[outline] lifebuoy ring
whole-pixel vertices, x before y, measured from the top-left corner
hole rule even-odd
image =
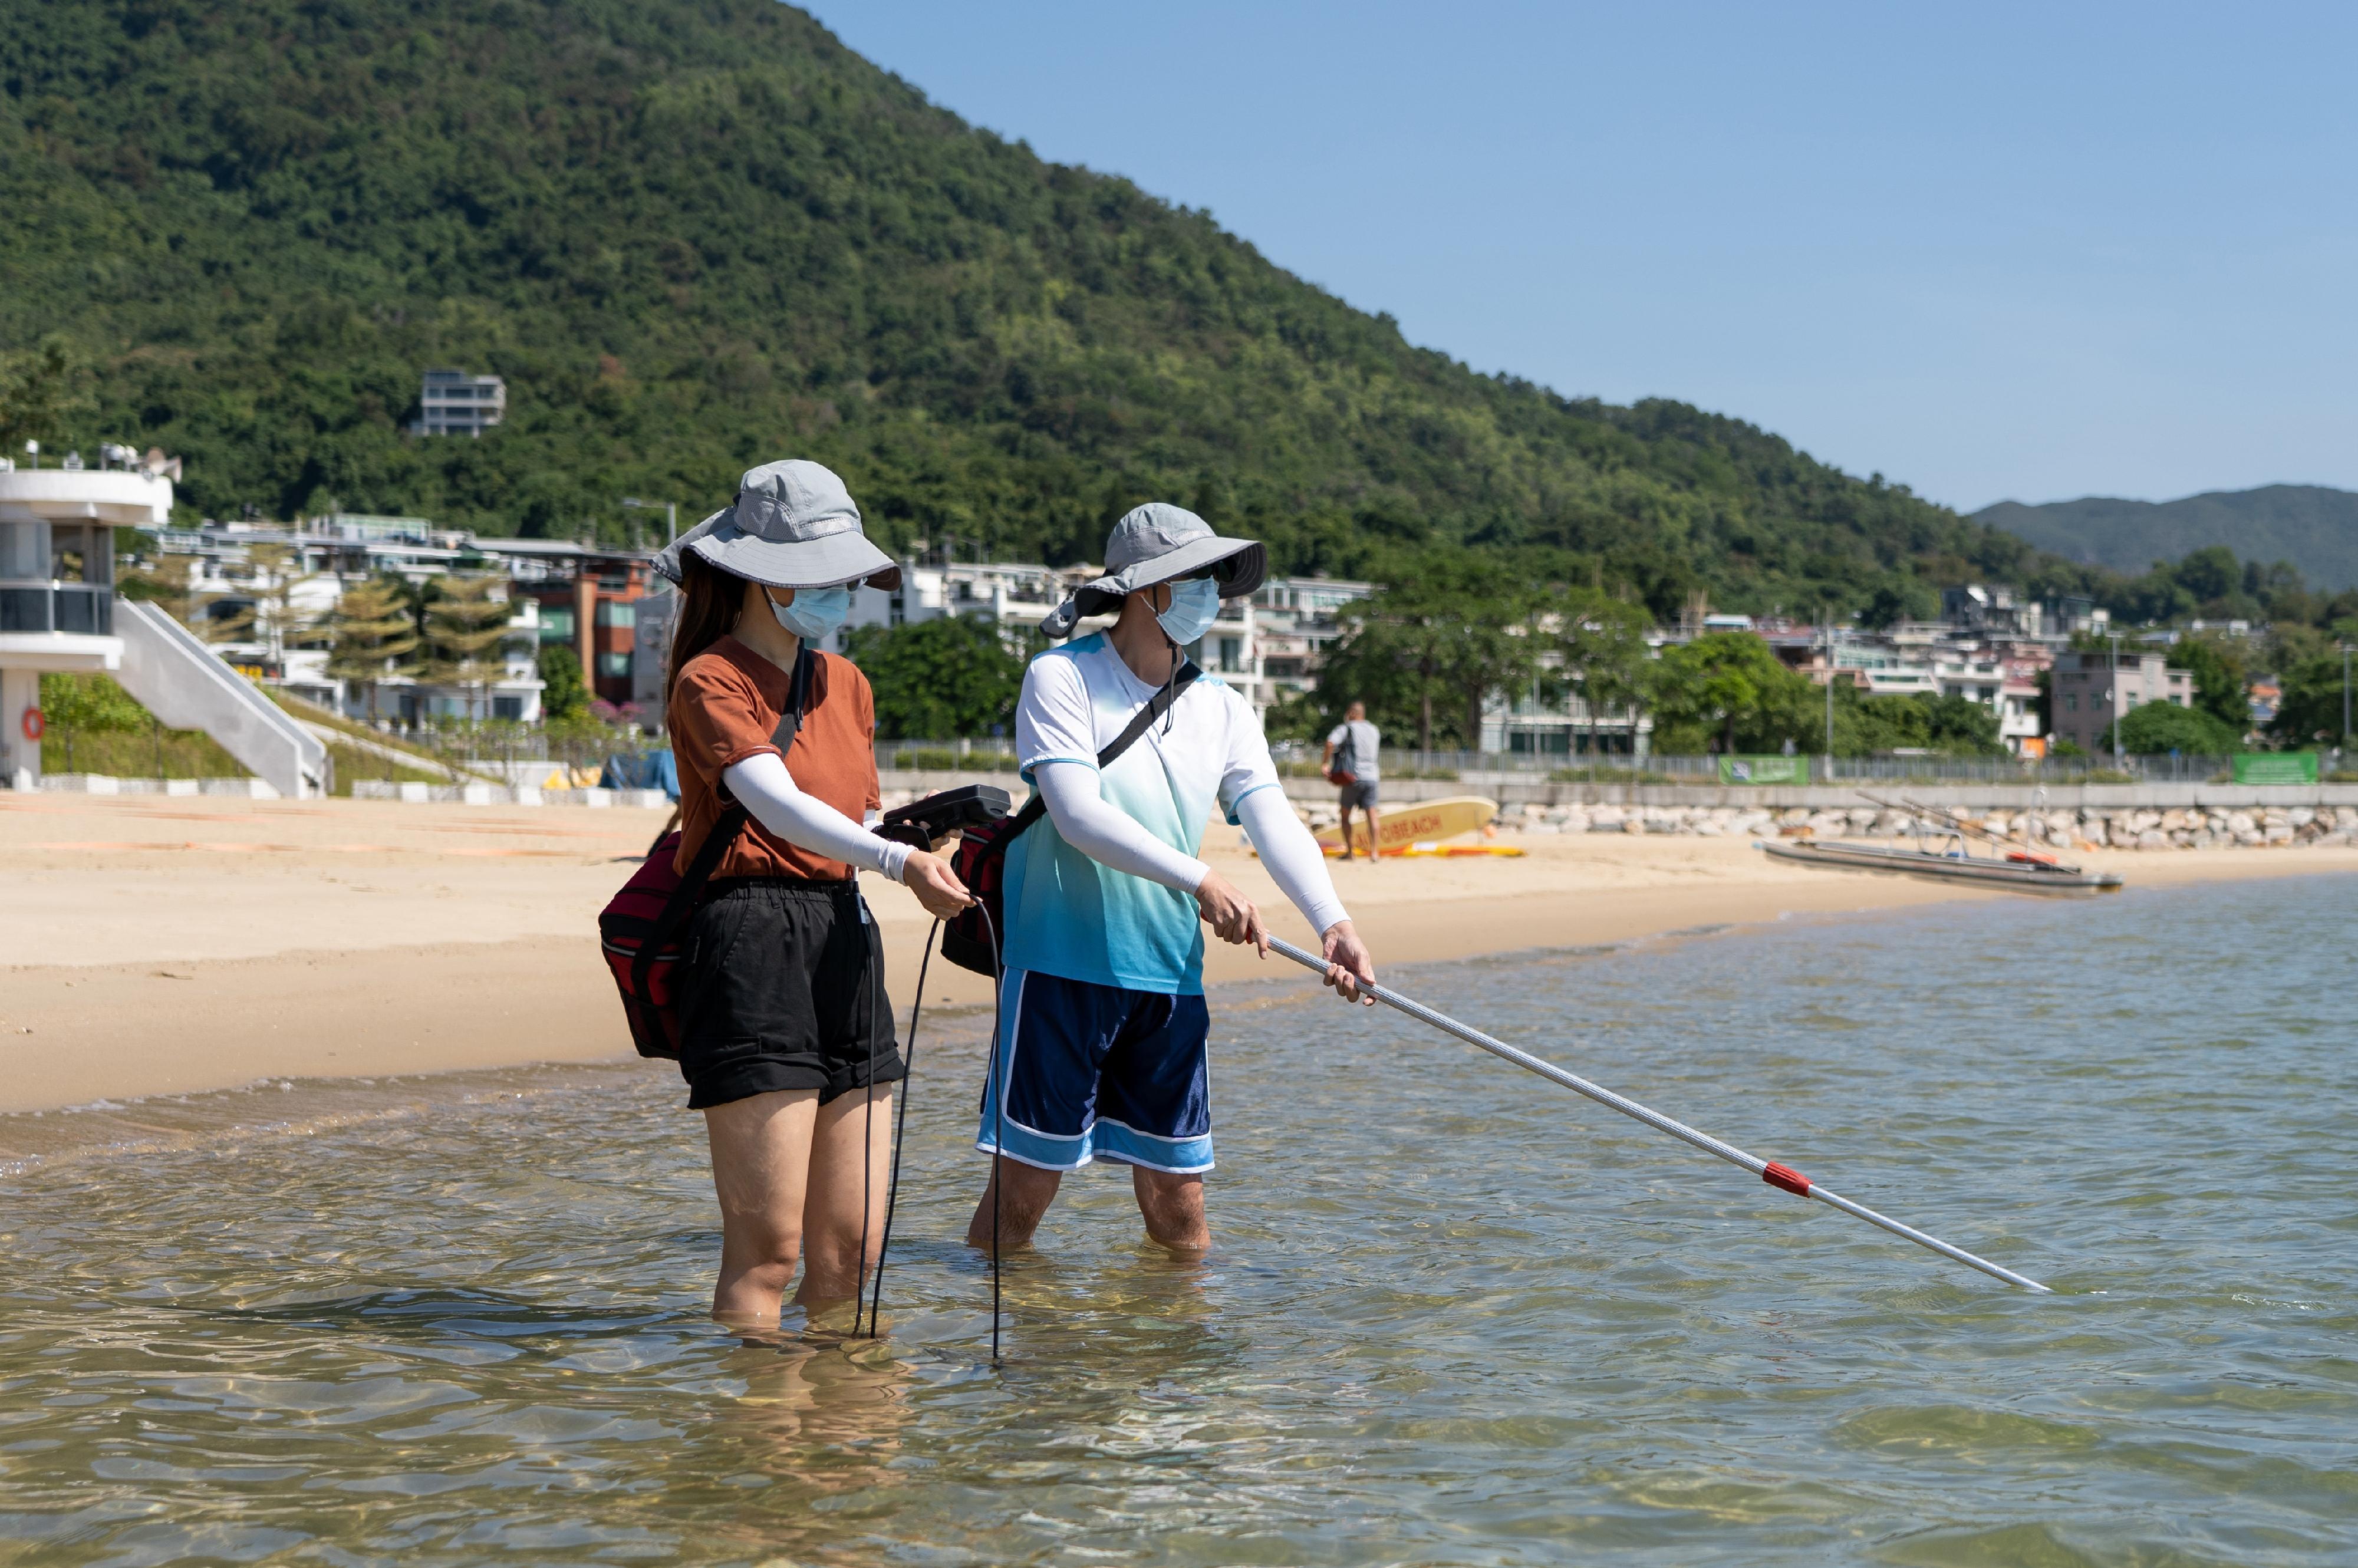
[[[24,737],[30,741],[41,741],[45,733],[45,716],[38,707],[27,707],[23,712],[20,726]]]

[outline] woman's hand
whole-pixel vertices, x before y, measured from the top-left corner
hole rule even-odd
[[[1201,917],[1222,941],[1232,944],[1255,946],[1265,958],[1268,951],[1268,934],[1256,906],[1217,871],[1207,871],[1195,891]]]
[[[1360,982],[1374,983],[1372,957],[1347,918],[1335,923],[1324,935],[1323,946],[1327,964],[1325,981],[1345,1000],[1357,1000],[1369,1006],[1375,1005],[1375,998],[1361,991]]]
[[[913,892],[925,911],[937,919],[947,920],[975,902],[944,859],[929,852],[912,849],[903,871],[902,881]]]

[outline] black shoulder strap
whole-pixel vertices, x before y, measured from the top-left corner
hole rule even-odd
[[[1192,660],[1185,662],[1174,678],[1158,691],[1116,738],[1098,752],[1097,764],[1101,771],[1135,743],[1159,719],[1167,713],[1189,686],[1204,673]],[[1034,785],[1034,795],[1009,823],[1007,829],[995,837],[993,849],[1000,850],[1045,814],[1044,799]]]
[[[717,820],[663,909],[633,964],[633,989],[643,998],[646,992],[651,967],[660,950],[667,946],[686,919],[724,854],[739,837],[749,817],[745,807],[732,799]],[[784,758],[790,752],[806,708],[815,659],[806,642],[799,649],[791,680],[788,702],[771,738]],[[715,784],[726,799],[725,787]]]

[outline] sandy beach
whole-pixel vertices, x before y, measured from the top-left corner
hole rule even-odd
[[[0,908],[0,1111],[31,1110],[233,1087],[260,1079],[364,1076],[626,1057],[631,1049],[595,939],[595,915],[661,825],[662,814],[637,811],[0,795],[0,849],[11,894]],[[1523,949],[1605,944],[1697,928],[2015,896],[1770,862],[1740,839],[1593,834],[1528,838],[1525,858],[1338,864],[1337,886],[1382,965]],[[2358,849],[2093,854],[2082,859],[2126,876],[2129,891],[2208,881],[2358,871]],[[879,882],[868,894],[887,937],[892,994],[907,1008],[928,925],[904,891]],[[1308,938],[1232,828],[1216,825],[1206,836],[1206,857],[1264,903],[1278,935]],[[989,982],[936,961],[929,978],[927,1005],[987,1002]],[[1271,972],[1250,952],[1216,947],[1207,969],[1213,983]]]

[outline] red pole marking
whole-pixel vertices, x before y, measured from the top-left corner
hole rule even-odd
[[[1794,1169],[1775,1162],[1769,1162],[1762,1173],[1763,1182],[1800,1196],[1808,1196],[1812,1186],[1810,1179]]]

